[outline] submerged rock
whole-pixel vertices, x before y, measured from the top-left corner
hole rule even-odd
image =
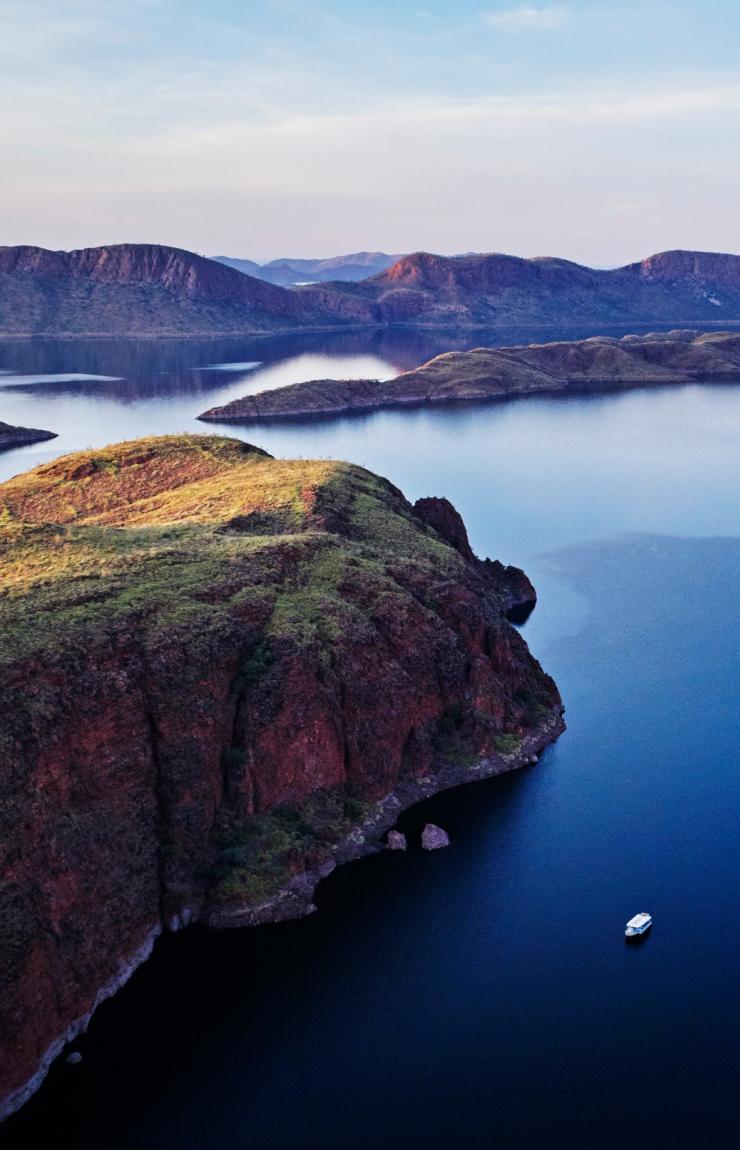
[[[78,1051],[73,1051],[66,1057],[66,1062],[71,1065],[76,1065],[82,1062],[82,1054]]]
[[[450,839],[446,832],[440,827],[431,823],[427,823],[422,831],[421,842],[422,848],[426,850],[433,850],[442,848],[450,845]]]
[[[387,835],[387,849],[397,851],[405,851],[407,848],[407,843],[406,836],[402,833],[396,830],[390,830]]]

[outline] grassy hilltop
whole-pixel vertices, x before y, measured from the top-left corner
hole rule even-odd
[[[383,565],[368,544],[452,575],[460,562],[458,555],[423,531],[409,513],[399,514],[403,500],[388,484],[360,468],[333,462],[275,460],[262,451],[239,441],[210,436],[172,436],[132,442],[94,452],[82,452],[60,459],[0,486],[0,620],[8,640],[0,657],[68,641],[116,615],[145,613],[144,626],[152,631],[189,620],[194,639],[234,609],[241,613],[270,599],[272,613],[270,631],[306,626],[309,619],[326,627],[338,611],[349,626],[352,612],[336,595],[347,566],[376,578],[383,575]],[[292,577],[287,583],[278,579],[280,559],[290,553]],[[342,523],[343,539],[324,529],[327,522]]]

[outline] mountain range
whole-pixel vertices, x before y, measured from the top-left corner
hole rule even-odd
[[[211,257],[216,261],[259,279],[283,286],[290,287],[308,282],[349,281],[359,281],[385,270],[397,262],[400,256],[379,252],[361,252],[319,259],[281,258],[262,264],[250,260],[221,256]]]
[[[740,256],[686,251],[669,251],[616,269],[592,269],[563,259],[549,258],[526,259],[500,254],[449,257],[420,253],[403,257],[389,269],[361,283],[343,286],[342,293],[364,303],[375,322],[481,326],[535,325],[585,323],[608,325],[669,323],[684,326],[740,320]],[[304,288],[329,307],[325,292],[337,290],[332,284],[328,289]]]
[[[628,326],[727,327],[740,322],[740,256],[688,251],[665,252],[617,269],[593,269],[557,258],[526,259],[498,254],[447,257],[423,253],[405,256],[384,271],[357,282],[337,280],[288,289],[185,250],[146,244],[126,244],[64,252],[27,246],[0,248],[0,336],[57,335],[222,335],[397,324],[459,328],[594,326],[594,330]]]

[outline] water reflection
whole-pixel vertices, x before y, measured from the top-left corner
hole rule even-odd
[[[245,370],[256,361],[268,367],[303,356],[329,357],[340,361],[366,357],[387,365],[388,376],[411,369],[442,352],[484,346],[503,346],[559,339],[575,339],[597,334],[622,335],[633,329],[621,327],[610,329],[575,325],[570,328],[451,329],[382,328],[261,337],[194,339],[41,339],[0,341],[0,372],[41,375],[80,374],[95,377],[123,377],[145,389],[141,394],[166,394],[170,387],[200,389],[193,372],[211,365],[245,365]],[[288,374],[283,382],[296,382]]]
[[[347,457],[403,479],[407,436],[433,433],[445,451],[468,438],[472,420],[500,429],[507,421],[505,405],[494,418],[489,406],[435,415],[430,423],[424,411],[359,416],[355,420],[261,427],[207,427],[196,420],[198,413],[247,393],[313,378],[342,377],[390,378],[445,350],[488,344],[511,344],[539,338],[576,337],[595,333],[592,329],[550,330],[447,331],[394,328],[256,339],[166,340],[45,340],[0,342],[0,420],[13,424],[46,428],[58,434],[54,443],[10,450],[0,461],[0,479],[69,451],[145,435],[216,430],[259,442],[270,450],[290,455],[316,454]],[[553,430],[554,410],[546,418],[548,443],[516,440],[516,455],[538,450],[557,451],[561,430]],[[579,429],[576,450],[600,451],[601,429],[596,407],[590,429]],[[631,436],[634,452],[639,454],[640,424],[630,419],[624,433]],[[654,430],[648,429],[644,450],[655,451]],[[429,485],[422,495],[435,488],[435,469],[430,467]],[[512,454],[505,439],[496,448],[509,458]],[[485,439],[476,440],[476,451],[485,450]],[[564,477],[574,471],[564,459]],[[662,409],[669,423],[671,404]],[[467,461],[458,457],[458,466],[465,471]],[[679,419],[685,416],[679,402]],[[220,370],[226,364],[236,370]],[[582,430],[590,437],[582,442]]]

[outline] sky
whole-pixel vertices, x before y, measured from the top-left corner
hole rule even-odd
[[[561,256],[600,267],[621,264],[673,247],[740,252],[740,4],[735,0],[628,0],[518,3],[514,0],[371,0],[0,0],[0,243],[66,248],[120,242],[154,242],[263,261],[281,256],[321,257],[359,250],[461,252],[474,250]]]

